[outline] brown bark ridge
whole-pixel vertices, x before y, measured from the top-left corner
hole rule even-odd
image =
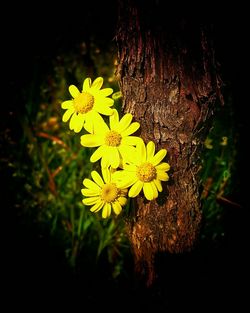
[[[135,120],[141,124],[140,135],[146,143],[152,140],[156,143],[157,149],[166,148],[168,152],[166,160],[171,165],[170,180],[164,184],[163,191],[155,201],[146,201],[143,196],[138,196],[134,202],[134,209],[130,212],[127,222],[127,231],[134,255],[136,268],[140,273],[144,273],[148,284],[152,283],[155,277],[154,262],[155,257],[158,252],[180,253],[192,249],[198,237],[201,219],[198,172],[200,168],[199,158],[201,145],[210,127],[209,119],[212,114],[213,106],[220,93],[220,79],[216,72],[213,48],[205,31],[200,24],[181,17],[165,22],[167,18],[163,16],[160,2],[151,1],[154,5],[148,7],[144,5],[136,5],[131,1],[121,1],[116,39],[118,47],[118,62],[117,75],[123,96],[123,112],[129,112],[133,114]]]

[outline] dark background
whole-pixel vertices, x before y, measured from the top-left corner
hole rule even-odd
[[[6,188],[3,189],[2,200],[7,216],[4,222],[7,245],[7,269],[3,268],[7,275],[6,289],[11,297],[17,300],[20,306],[33,307],[33,302],[38,306],[46,305],[51,301],[57,307],[69,304],[73,308],[80,304],[83,312],[90,305],[92,309],[103,308],[119,309],[124,308],[129,309],[134,306],[138,311],[149,308],[155,308],[158,312],[168,308],[176,310],[181,309],[204,309],[228,308],[235,305],[238,310],[246,303],[246,287],[249,281],[247,255],[249,249],[248,232],[248,205],[247,174],[249,167],[247,161],[247,113],[249,104],[247,75],[249,55],[247,45],[249,36],[247,11],[242,7],[230,7],[228,4],[221,8],[211,5],[198,8],[198,13],[191,8],[187,11],[177,6],[172,8],[166,4],[166,18],[170,19],[179,14],[190,19],[199,17],[214,25],[214,39],[216,55],[221,67],[222,77],[227,89],[232,92],[235,115],[235,123],[239,133],[238,174],[237,189],[234,200],[241,204],[241,208],[226,207],[227,213],[225,222],[228,236],[220,247],[207,247],[187,255],[173,256],[161,256],[157,259],[160,275],[155,287],[149,289],[143,288],[133,275],[121,282],[117,283],[107,276],[105,261],[101,261],[99,269],[94,273],[86,269],[78,275],[73,275],[64,262],[60,250],[51,244],[49,235],[41,240],[37,237],[37,229],[24,229],[18,223],[13,209],[14,193],[19,191],[11,189],[11,178],[7,169],[1,169],[1,177]],[[51,61],[60,52],[71,48],[75,43],[92,36],[98,40],[109,42],[114,41],[117,19],[117,1],[87,2],[83,1],[80,6],[72,3],[56,5],[41,3],[15,5],[15,15],[12,7],[8,7],[1,13],[9,18],[2,28],[3,55],[2,60],[4,87],[3,93],[6,97],[1,106],[3,111],[0,125],[1,129],[10,128],[13,137],[17,142],[21,137],[21,128],[18,122],[20,116],[24,113],[25,95],[30,85],[35,65],[39,62],[43,63],[45,72]],[[133,273],[131,260],[127,268]],[[6,152],[4,143],[1,155]]]

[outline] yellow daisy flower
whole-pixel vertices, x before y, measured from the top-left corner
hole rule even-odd
[[[113,175],[112,170],[108,169],[102,169],[102,173],[103,179],[96,171],[92,171],[91,174],[93,181],[87,178],[83,180],[83,184],[86,188],[82,189],[81,191],[84,196],[89,197],[82,200],[83,204],[88,206],[92,205],[90,211],[95,213],[102,209],[102,217],[105,218],[110,217],[112,208],[116,215],[119,215],[121,212],[127,201],[126,195],[127,193],[127,189],[121,189],[117,187],[116,183],[113,182]]]
[[[100,118],[100,114],[107,115],[113,114],[113,111],[110,107],[114,104],[114,100],[107,97],[112,94],[113,90],[112,88],[107,88],[101,89],[103,82],[103,78],[98,76],[91,85],[91,78],[86,78],[83,83],[82,93],[78,89],[75,85],[69,85],[69,91],[73,99],[65,101],[61,104],[61,107],[66,110],[62,118],[63,122],[67,122],[70,118],[69,128],[77,133],[80,132],[83,127],[89,132],[92,133],[93,129],[93,121]]]
[[[170,170],[170,165],[165,162],[161,162],[167,154],[167,149],[162,149],[155,154],[155,146],[154,142],[150,141],[146,147],[143,141],[136,146],[137,153],[130,158],[129,164],[125,164],[123,170],[114,173],[114,180],[117,184],[118,188],[127,188],[131,186],[128,195],[130,197],[136,197],[142,189],[147,200],[152,200],[158,197],[158,192],[162,191],[161,181],[168,181],[169,177],[166,171]]]
[[[130,155],[134,155],[136,151],[134,146],[143,139],[135,136],[129,136],[137,131],[140,126],[138,122],[131,123],[133,117],[132,114],[128,113],[123,116],[119,122],[119,116],[117,110],[113,110],[114,114],[109,117],[109,122],[110,126],[109,128],[102,118],[95,121],[94,126],[94,130],[92,134],[88,134],[81,136],[81,145],[85,147],[98,147],[92,155],[90,159],[91,162],[95,162],[101,159],[101,167],[105,168],[110,166],[115,169],[119,166],[122,160],[126,161]]]

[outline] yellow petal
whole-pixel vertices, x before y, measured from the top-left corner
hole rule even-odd
[[[102,168],[102,175],[105,183],[110,183],[111,181],[111,174],[109,169],[107,168]]]
[[[95,79],[92,84],[91,89],[95,89],[98,90],[102,87],[103,83],[103,78],[101,77],[99,77]]]
[[[122,197],[126,197],[128,193],[128,189],[127,188],[125,189],[120,189],[120,196]]]
[[[128,136],[132,134],[137,131],[140,127],[140,124],[137,122],[133,122],[132,124],[127,127],[129,128],[127,128],[123,131],[121,133],[122,137]]]
[[[120,145],[118,148],[119,151],[122,157],[124,163],[129,162],[130,162],[134,163],[136,154],[137,154],[137,151],[135,147],[131,146],[124,145]]]
[[[100,101],[103,106],[108,106],[109,107],[114,105],[114,100],[110,98],[101,98]]]
[[[155,183],[155,184],[159,192],[162,192],[163,188],[162,190],[162,185],[160,180],[156,179],[152,181]]]
[[[124,171],[120,170],[115,171],[112,175],[112,177],[111,177],[113,182],[116,182],[122,179],[124,175]]]
[[[155,153],[155,145],[153,141],[151,141],[147,144],[146,148],[147,152],[147,160],[150,161],[153,157]]]
[[[168,171],[170,169],[170,165],[168,163],[164,162],[160,163],[159,165],[155,166],[156,170]]]
[[[104,115],[108,115],[108,116],[113,114],[113,110],[109,107],[107,105],[105,106],[97,103],[94,105],[94,109],[99,113]]]
[[[62,102],[61,107],[63,109],[68,109],[73,108],[73,101],[72,100],[69,100]]]
[[[85,130],[90,133],[93,133],[93,123],[92,122],[88,120],[89,121],[85,121],[84,126]]]
[[[102,120],[102,118],[99,113],[93,110],[91,110],[85,114],[85,122],[84,127],[88,132],[92,134],[95,133],[94,129],[96,124],[98,121]]]
[[[122,189],[127,188],[134,184],[138,179],[135,174],[129,173],[129,175],[126,175],[126,173],[123,173],[123,176],[118,179],[117,178],[116,184],[118,188]]]
[[[157,171],[157,177],[155,177],[159,180],[164,181],[168,181],[169,179],[169,177],[167,173],[163,171]]]
[[[97,171],[93,171],[92,170],[91,175],[95,183],[98,184],[101,188],[104,184],[104,183],[101,177]]]
[[[87,178],[86,177],[83,181],[83,185],[89,189],[95,191],[99,191],[100,193],[101,188],[95,183],[91,180]]]
[[[126,114],[122,117],[122,118],[119,123],[119,131],[120,133],[124,131],[126,129],[127,129],[131,122],[133,117],[132,114],[128,113]]]
[[[91,197],[100,195],[100,190],[98,191],[85,188],[80,190],[82,191],[81,192],[83,196],[87,197]]]
[[[117,169],[120,163],[120,156],[117,148],[115,147],[109,147],[109,158],[112,168],[116,169],[116,167]]]
[[[113,109],[113,114],[109,117],[110,127],[111,130],[114,130],[117,126],[119,122],[119,117],[118,113],[116,109]]]
[[[105,151],[104,146],[100,146],[100,148],[99,146],[95,152],[94,152],[90,158],[90,162],[94,163],[95,162],[99,160],[101,158],[102,158],[104,151]]]
[[[74,129],[77,122],[77,113],[75,112],[72,116],[70,120],[69,126],[70,130],[73,130]]]
[[[158,196],[158,191],[156,186],[154,182],[150,182],[152,190],[153,190],[153,199],[156,199]]]
[[[113,93],[113,89],[111,88],[105,88],[101,90],[100,89],[99,95],[103,97],[106,97],[112,94]]]
[[[69,87],[69,91],[72,97],[75,98],[80,94],[80,92],[76,86],[74,85],[70,85]]]
[[[101,161],[101,167],[104,168],[108,168],[106,167],[110,166],[109,152],[108,154],[108,152],[104,150],[103,155]],[[107,150],[107,147],[106,148]]]
[[[74,130],[77,134],[78,133],[82,130],[85,119],[85,115],[81,114],[78,114],[75,119],[74,124]]]
[[[157,152],[153,158],[152,158],[150,162],[155,166],[157,165],[163,160],[167,153],[167,150],[165,149],[161,149],[161,150]]]
[[[94,119],[94,133],[103,137],[106,135],[104,134],[110,131],[110,129],[109,128],[102,117],[98,114],[99,117]]]
[[[115,92],[112,96],[112,97],[114,100],[118,100],[118,99],[122,98],[122,94],[121,91],[117,91],[119,92]]]
[[[100,200],[100,197],[98,196],[94,197],[92,197],[83,199],[82,201],[84,205],[92,205],[96,203],[97,203],[98,200]]]
[[[120,203],[121,206],[125,206],[127,202],[127,198],[125,197],[120,197],[116,200]]]
[[[74,111],[73,107],[72,109],[68,109],[67,112],[66,110],[62,118],[63,123],[64,122],[67,122],[71,116],[74,112]]]
[[[137,166],[135,165],[130,165],[126,164],[125,163],[124,168],[126,171],[127,172],[132,172],[136,173],[137,169]]]
[[[104,144],[104,138],[100,136],[92,134],[85,134],[87,135],[82,135],[80,139],[81,139],[81,145],[85,147],[96,147]]]
[[[93,120],[90,117],[89,119],[89,114],[86,114],[84,126],[85,130],[89,133],[93,134],[94,130]],[[91,111],[87,113],[91,113],[94,111]]]
[[[121,213],[122,209],[122,207],[118,201],[114,201],[113,203],[112,201],[112,207],[115,214],[118,215]]]
[[[105,203],[102,211],[102,217],[105,218],[109,217],[111,213],[111,204],[109,203]]]
[[[123,138],[122,137],[121,144],[122,145],[134,145],[134,146],[138,144],[141,139],[142,138],[140,138],[136,136],[128,136]]]
[[[142,163],[146,162],[146,149],[145,145],[143,141],[141,141],[137,146],[138,156],[141,162]]]
[[[155,199],[154,198],[154,191],[152,187],[151,182],[145,182],[143,186],[143,191],[146,198],[146,199],[151,200]]]
[[[106,107],[110,107],[114,105],[114,100],[112,98],[106,97],[101,96],[100,93],[102,91],[97,90],[99,91],[94,90],[94,93],[92,89],[92,93],[94,97],[95,101],[94,104],[95,102],[95,106],[94,108],[98,107],[99,108]]]
[[[86,78],[83,83],[83,90],[82,88],[83,92],[88,92],[91,86],[91,78]]]
[[[92,212],[96,212],[95,213],[99,211],[103,206],[104,205],[104,201],[100,201],[102,200],[98,201],[97,202],[97,203],[91,207],[90,211]]]
[[[130,197],[136,197],[140,192],[143,187],[143,181],[142,183],[139,179],[130,189],[128,195]]]

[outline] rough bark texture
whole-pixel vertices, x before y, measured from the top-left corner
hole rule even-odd
[[[219,93],[219,80],[215,70],[215,64],[213,51],[205,31],[199,23],[178,17],[167,22],[163,15],[161,5],[157,2],[152,1],[152,6],[141,5],[134,5],[133,1],[121,1],[120,6],[118,29],[116,39],[118,44],[119,62],[117,72],[123,97],[123,112],[130,112],[141,125],[139,133],[146,143],[152,139],[156,144],[158,149],[165,148],[169,151],[166,158],[171,167],[169,182],[163,183],[164,189],[157,200],[148,202],[143,196],[137,197],[134,202],[134,209],[127,221],[127,230],[134,254],[136,267],[139,272],[146,274],[148,285],[154,280],[154,259],[156,254],[161,251],[173,253],[178,253],[190,250],[196,241],[199,231],[201,217],[198,174],[200,167],[199,161],[200,147],[209,129],[209,121],[216,98]]]

